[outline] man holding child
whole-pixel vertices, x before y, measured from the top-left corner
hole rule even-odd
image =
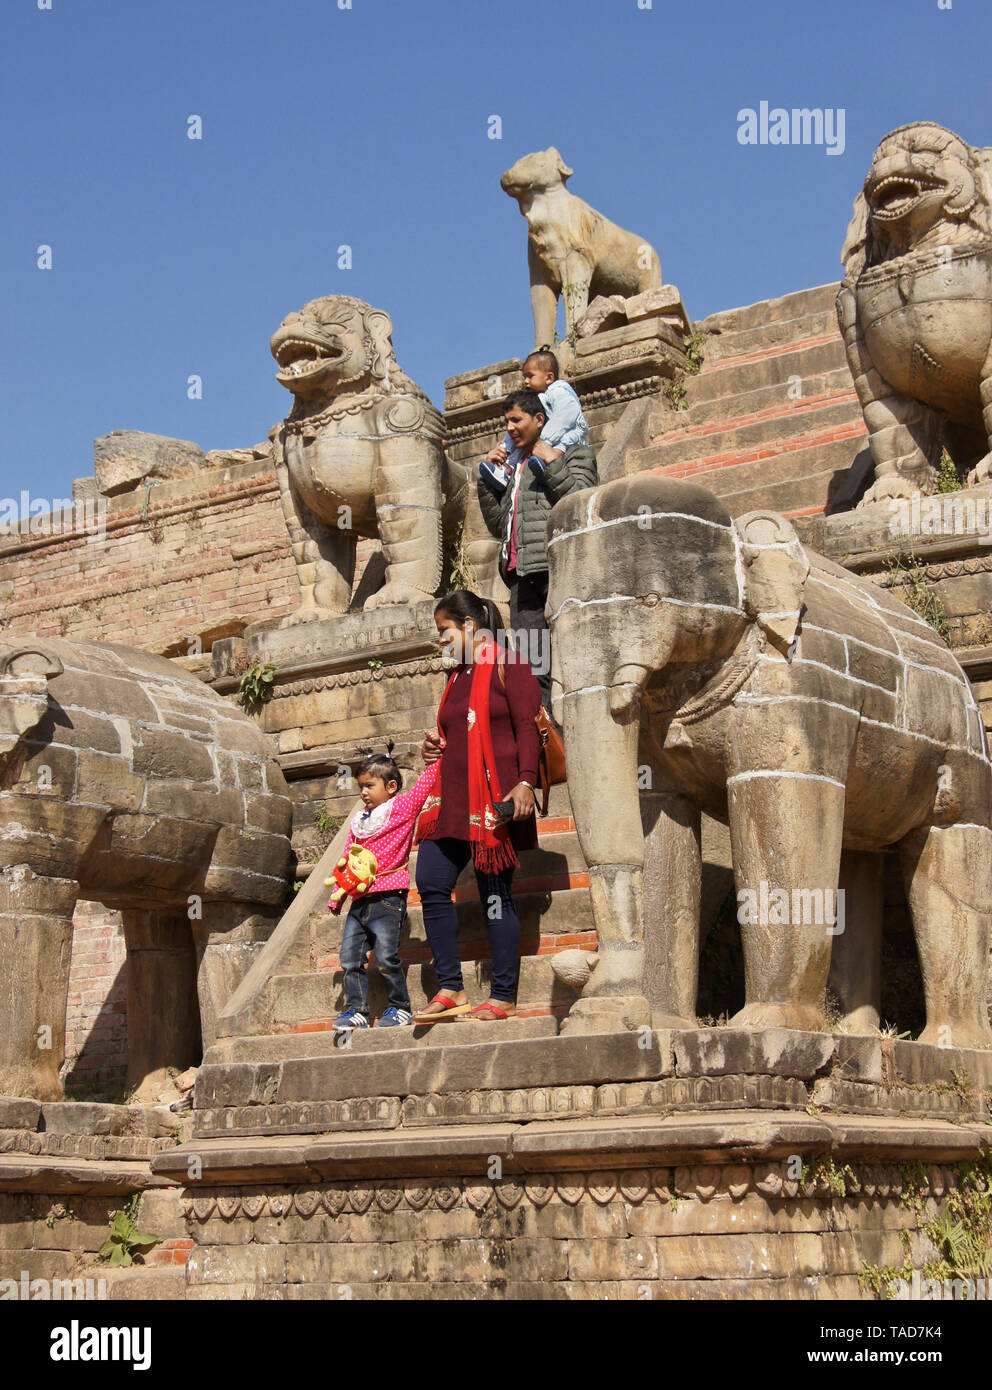
[[[545,526],[551,509],[563,496],[599,483],[595,455],[588,444],[588,427],[573,389],[558,377],[557,358],[546,348],[530,354],[523,366],[524,390],[511,393],[504,403],[508,436],[480,463],[478,491],[482,515],[491,533],[502,541],[499,570],[510,591],[510,626],[513,631],[547,632],[545,613],[549,581]],[[550,711],[550,647],[545,634],[536,671],[543,705]]]

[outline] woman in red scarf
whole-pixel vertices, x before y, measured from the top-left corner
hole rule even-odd
[[[428,733],[422,751],[426,762],[441,758],[440,776],[420,818],[416,878],[427,936],[434,958],[439,991],[413,1021],[431,1021],[457,1013],[487,1020],[508,1018],[514,1012],[519,969],[519,920],[510,890],[518,852],[537,846],[534,788],[537,779],[539,742],[535,720],[541,701],[540,687],[527,662],[512,652],[496,647],[493,634],[502,626],[495,604],[461,589],[440,600],[434,614],[443,653],[456,662],[438,709],[438,734]],[[490,999],[469,1012],[457,946],[457,917],[452,896],[456,880],[471,857],[491,944],[492,978]],[[492,809],[500,800],[513,802],[513,820],[499,823]]]

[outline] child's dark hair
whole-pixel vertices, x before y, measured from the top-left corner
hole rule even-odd
[[[394,760],[387,754],[379,754],[371,753],[363,759],[356,770],[356,778],[364,774],[380,778],[385,786],[390,781],[396,781],[398,791],[402,789],[403,781],[401,772]]]
[[[462,627],[467,619],[472,621],[477,630],[490,632],[494,639],[503,631],[503,619],[497,606],[492,600],[482,598],[469,590],[460,589],[452,592],[440,599],[435,606],[434,613],[435,617],[443,613]]]
[[[533,361],[537,361],[538,365],[551,372],[556,380],[560,377],[560,369],[557,357],[547,343],[529,353],[524,362],[524,366]]]
[[[538,393],[524,390],[519,390],[511,393],[505,398],[503,405],[503,412],[507,413],[516,406],[525,413],[532,416],[540,415],[547,420],[547,410],[542,402]]]

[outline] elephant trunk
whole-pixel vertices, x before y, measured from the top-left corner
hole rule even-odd
[[[645,953],[643,911],[644,840],[638,798],[637,760],[639,725],[636,702],[618,695],[617,704],[627,710],[626,717],[613,718],[614,690],[627,689],[628,668],[621,668],[622,682],[608,690],[598,686],[563,696],[563,727],[570,797],[579,840],[588,868],[590,894],[598,938],[599,960],[582,995],[563,1026],[563,1032],[590,1032],[636,1027],[651,1021],[644,980]]]

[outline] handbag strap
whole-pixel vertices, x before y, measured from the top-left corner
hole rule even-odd
[[[542,792],[542,806],[540,815],[543,820],[547,815],[550,792],[550,779],[547,775],[546,767],[542,766],[539,758],[538,776]],[[548,732],[540,725],[540,713],[535,717],[541,750],[543,751],[548,739]],[[497,656],[497,668],[504,690],[506,689],[505,672],[505,662],[502,658],[502,653],[498,651]]]

